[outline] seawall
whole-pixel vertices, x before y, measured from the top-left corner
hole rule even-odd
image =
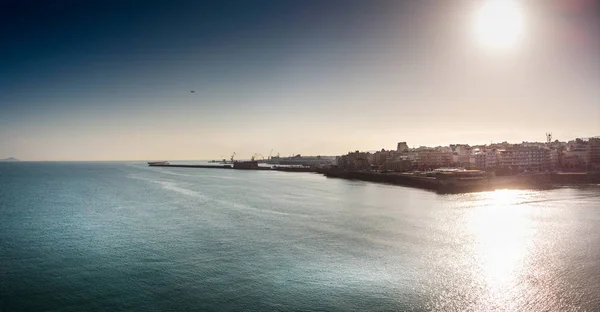
[[[546,189],[561,185],[570,185],[593,184],[600,183],[600,174],[596,173],[569,174],[555,173],[545,173],[521,175],[493,177],[466,178],[446,179],[440,179],[433,177],[425,177],[399,173],[359,172],[338,170],[334,169],[316,170],[328,177],[384,183],[432,190],[441,193],[458,193],[482,191],[489,191],[499,189]]]
[[[438,192],[449,193],[474,192],[479,191],[490,191],[498,189],[540,189],[551,188],[553,184],[550,173],[543,173],[539,174],[521,175],[508,176],[486,177],[474,179],[458,179],[438,180]]]
[[[188,168],[193,168],[216,169],[224,169],[247,170],[266,170],[290,172],[315,172],[314,168],[304,167],[291,167],[277,166],[272,168],[270,167],[254,167],[244,168],[246,167],[238,168],[233,167],[230,165],[190,165],[168,164],[150,164],[149,167],[165,167]]]
[[[354,180],[360,180],[365,181],[385,183],[434,190],[438,190],[438,182],[436,178],[428,177],[417,177],[404,174],[392,173],[363,172],[353,171],[329,170],[317,170],[317,172],[321,173],[328,177],[340,178]]]
[[[489,191],[499,189],[544,189],[556,186],[565,186],[587,184],[600,184],[600,173],[545,173],[521,175],[488,177],[439,179],[435,177],[426,177],[403,173],[386,173],[363,171],[346,171],[338,169],[318,169],[303,167],[282,167],[234,168],[230,165],[213,166],[209,165],[186,165],[164,164],[151,164],[152,167],[204,168],[211,169],[263,170],[294,172],[316,172],[329,177],[391,184],[424,189],[444,193],[458,193],[482,191]]]
[[[308,167],[291,167],[279,166],[275,166],[271,169],[275,171],[295,172],[315,172],[316,170],[312,168]]]
[[[214,165],[215,166],[209,165],[187,165],[167,164],[151,164],[148,166],[153,167],[168,167],[189,168],[197,168],[218,169],[232,169],[231,165],[224,165],[220,166]]]
[[[590,172],[588,173],[552,173],[552,182],[559,185],[584,184],[600,184],[600,172]]]

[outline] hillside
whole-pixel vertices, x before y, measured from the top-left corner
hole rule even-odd
[[[13,157],[11,157],[4,159],[0,159],[0,161],[7,162],[15,161],[19,161],[20,160]]]

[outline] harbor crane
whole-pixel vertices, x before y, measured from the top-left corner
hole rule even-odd
[[[234,157],[236,154],[234,151],[233,154],[232,154],[230,159],[233,164],[234,161]]]

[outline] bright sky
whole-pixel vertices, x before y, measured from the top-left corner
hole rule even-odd
[[[0,5],[0,158],[12,156],[26,160],[92,160],[209,159],[229,157],[235,151],[240,159],[259,153],[338,155],[353,150],[393,149],[398,141],[407,141],[409,146],[534,141],[543,141],[550,130],[558,140],[600,135],[600,17],[598,0],[572,0],[266,1],[151,1],[85,1],[66,4],[11,0]]]

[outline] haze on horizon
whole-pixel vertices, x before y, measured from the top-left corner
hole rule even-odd
[[[339,155],[355,149],[370,150],[395,147],[397,141],[407,141],[410,146],[500,142],[543,141],[548,130],[559,140],[600,135],[600,3],[595,0],[514,0],[520,12],[519,37],[498,39],[510,25],[488,25],[477,15],[486,0],[322,1],[118,1],[11,1],[0,2],[0,158],[14,157],[24,160],[94,160],[201,159],[227,158],[235,151],[240,159],[261,153]]]

